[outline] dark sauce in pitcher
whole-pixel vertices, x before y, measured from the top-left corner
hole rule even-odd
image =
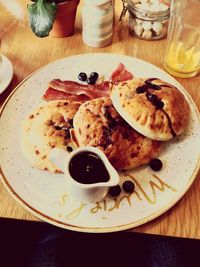
[[[73,179],[78,182],[84,184],[90,184],[103,182],[107,182],[110,178],[109,174],[103,162],[100,157],[96,154],[92,152],[88,151],[84,151],[77,154],[70,160],[69,167],[69,172]]]

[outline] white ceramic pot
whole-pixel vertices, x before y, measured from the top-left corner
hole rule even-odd
[[[64,172],[67,190],[70,195],[74,198],[80,201],[93,202],[99,201],[105,197],[108,191],[109,187],[117,185],[119,182],[119,176],[118,172],[114,169],[103,152],[98,149],[94,147],[88,146],[84,146],[86,147],[81,147],[74,150],[73,152],[69,153],[61,149],[57,148],[52,149],[49,155],[50,160],[60,169]],[[106,182],[99,182],[87,184],[85,183],[81,183],[74,179],[70,173],[69,168],[70,163],[73,158],[81,152],[91,152],[97,155],[103,163],[109,175],[109,180]]]

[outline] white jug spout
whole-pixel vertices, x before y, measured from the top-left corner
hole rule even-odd
[[[61,171],[65,172],[65,169],[68,156],[68,153],[62,149],[58,148],[54,148],[50,151],[49,156],[50,161],[54,163]]]

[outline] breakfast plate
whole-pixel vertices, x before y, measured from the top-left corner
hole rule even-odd
[[[1,54],[0,56],[2,57],[2,61],[0,65],[0,94],[7,88],[11,81],[13,76],[13,68],[12,64],[9,59],[5,56]]]
[[[181,199],[192,184],[198,172],[200,165],[199,139],[200,135],[200,119],[196,106],[188,93],[175,79],[157,67],[141,60],[123,55],[93,53],[73,56],[56,61],[38,70],[25,79],[12,93],[8,98],[1,110],[0,117],[0,171],[3,183],[11,195],[27,210],[39,218],[54,225],[67,229],[84,232],[109,232],[129,229],[143,224],[161,215]],[[78,81],[77,77],[80,72],[90,73],[94,70],[107,79],[119,63],[123,63],[129,71],[138,77],[157,77],[176,86],[184,95],[189,104],[191,112],[189,124],[186,131],[182,134],[165,143],[162,151],[159,157],[163,163],[163,168],[159,171],[154,171],[147,165],[133,170],[120,173],[120,183],[128,179],[133,181],[135,185],[135,191],[128,195],[123,192],[117,197],[106,196],[103,200],[93,203],[81,202],[68,196],[65,180],[63,174],[54,174],[31,167],[21,154],[19,140],[19,128],[26,114],[43,103],[42,97],[50,81],[56,78],[63,80],[69,80]]]

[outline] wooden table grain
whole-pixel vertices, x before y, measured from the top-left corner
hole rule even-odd
[[[0,95],[0,107],[11,92],[20,82],[37,69],[47,64],[64,57],[78,54],[96,52],[107,52],[127,55],[139,58],[149,62],[163,69],[163,61],[165,53],[166,43],[166,38],[156,41],[144,41],[130,35],[127,27],[126,20],[122,23],[118,23],[119,14],[122,6],[120,0],[115,0],[116,10],[116,20],[114,37],[112,44],[104,48],[91,48],[84,44],[82,40],[81,29],[81,4],[79,5],[78,10],[74,35],[70,37],[60,38],[47,37],[42,39],[35,36],[30,29],[26,10],[27,0],[16,0],[22,9],[23,13],[23,17],[19,18],[16,17],[2,5],[0,3],[0,25],[1,53],[7,56],[12,62],[14,69],[14,76],[12,81],[8,88]],[[139,227],[130,230],[129,231],[170,236],[183,237],[200,239],[200,196],[199,192],[200,184],[200,172],[189,190],[181,200],[167,212],[156,219]],[[12,198],[0,182],[0,217],[20,219],[31,221],[40,221],[38,219],[23,208]],[[190,94],[200,111],[200,75],[193,78],[183,79],[177,79],[186,89]],[[16,6],[12,12],[17,12]]]

